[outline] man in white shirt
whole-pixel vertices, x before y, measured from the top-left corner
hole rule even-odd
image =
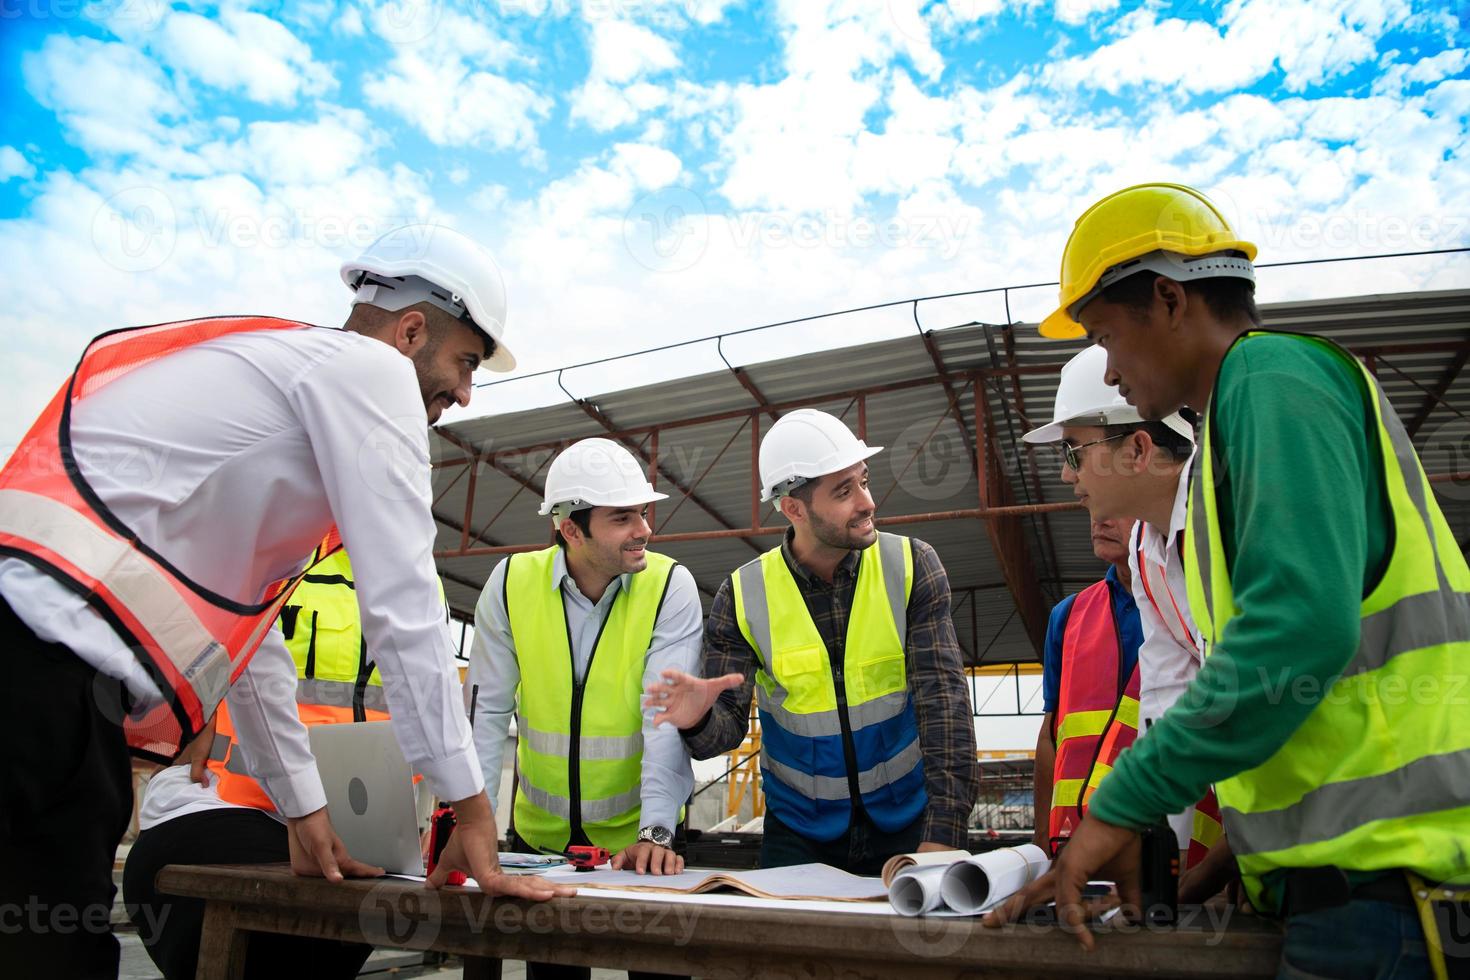
[[[1093,346],[1079,353],[1063,368],[1053,422],[1027,433],[1023,439],[1031,444],[1062,443],[1071,462],[1063,466],[1062,478],[1085,504],[1093,521],[1133,520],[1128,563],[1143,634],[1139,655],[1139,731],[1140,735],[1178,699],[1202,665],[1203,655],[1185,596],[1183,560],[1178,543],[1184,527],[1188,469],[1194,453],[1193,427],[1177,413],[1162,421],[1144,422],[1115,388],[1105,383],[1106,351]],[[1181,868],[1198,864],[1219,833],[1217,821],[1191,807],[1168,821],[1185,856]]]
[[[568,447],[548,469],[541,515],[552,517],[557,542],[550,549],[507,557],[493,569],[478,603],[465,692],[472,713],[474,736],[487,787],[499,787],[504,744],[512,715],[517,719],[518,780],[508,838],[511,851],[560,851],[571,845],[597,845],[613,852],[612,867],[656,875],[680,873],[684,861],[672,848],[679,812],[694,786],[690,757],[676,729],[655,727],[639,706],[645,686],[658,680],[663,670],[693,671],[700,653],[703,616],[696,584],[687,568],[648,550],[647,505],[666,496],[653,490],[630,452],[610,440],[592,437]],[[588,977],[589,969],[529,963],[528,976],[535,980]]]
[[[111,866],[132,805],[124,707],[138,714],[185,691],[210,690],[205,675],[170,678],[120,637],[138,634],[132,613],[157,607],[174,582],[223,615],[259,609],[273,583],[293,575],[333,522],[353,556],[364,628],[405,756],[439,796],[455,802],[459,825],[431,886],[456,869],[470,872],[486,890],[541,899],[566,891],[498,873],[496,827],[462,707],[435,578],[427,429],[449,403],[467,403],[477,365],[507,370],[515,363],[503,346],[504,288],[490,255],[448,228],[410,228],[391,233],[342,270],[357,303],[343,331],[261,319],[226,318],[126,332],[93,342],[86,358],[154,337],[201,336],[92,376],[47,409],[49,421],[59,405],[66,476],[92,507],[90,532],[107,557],[89,575],[110,585],[107,594],[81,589],[42,548],[5,547],[0,556],[0,631],[10,649],[0,660],[0,708],[8,748],[0,759],[0,913],[0,961],[22,975],[116,976],[119,949],[107,926],[113,893]],[[350,858],[327,818],[324,793],[295,704],[296,670],[278,629],[271,629],[243,670],[231,648],[228,673],[231,716],[250,769],[288,821],[291,863],[298,873],[340,877],[378,871]],[[51,526],[29,516],[40,502],[53,514],[77,505],[60,491],[52,504],[22,489],[49,477],[15,469],[55,460],[56,429],[34,426],[0,476],[0,533],[10,542]],[[138,567],[140,553],[151,561],[142,587],[116,570]],[[178,618],[145,623],[147,636],[169,638]],[[64,544],[83,554],[76,532]],[[206,718],[216,702],[196,701]]]

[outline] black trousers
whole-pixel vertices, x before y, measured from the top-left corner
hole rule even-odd
[[[123,888],[127,910],[150,957],[167,980],[186,980],[195,976],[204,916],[204,900],[161,894],[153,886],[158,871],[167,864],[251,864],[289,861],[287,827],[260,810],[244,808],[206,810],[178,817],[144,831],[131,848],[124,872]],[[355,977],[373,950],[369,945],[258,932],[251,937],[246,962],[246,977],[277,980],[307,972],[319,980]]]
[[[827,864],[858,875],[881,876],[883,866],[891,856],[915,851],[921,842],[923,815],[909,825],[891,833],[879,829],[862,809],[854,813],[850,827],[843,835],[830,842],[813,841],[801,836],[777,818],[768,808],[764,818],[760,863],[761,868],[791,866],[810,863]]]
[[[111,931],[110,916],[115,891],[112,876],[117,847],[127,828],[132,806],[131,764],[120,723],[118,683],[100,675],[63,645],[43,642],[0,600],[0,721],[4,736],[0,759],[0,970],[13,977],[116,978],[121,948]]]
[[[591,967],[568,965],[526,962],[527,980],[590,980]],[[538,849],[529,845],[511,830],[507,834],[508,851],[520,853],[539,853]],[[668,975],[636,971],[628,971],[629,980],[687,980],[687,978],[675,978]]]

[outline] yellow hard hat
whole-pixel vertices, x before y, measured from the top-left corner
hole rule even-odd
[[[1219,209],[1198,190],[1174,183],[1152,183],[1132,186],[1116,192],[1093,204],[1077,221],[1065,247],[1061,261],[1059,307],[1040,323],[1040,333],[1048,338],[1069,339],[1084,335],[1076,314],[1102,289],[1138,271],[1151,270],[1181,282],[1208,277],[1236,277],[1254,280],[1255,244],[1238,239]]]

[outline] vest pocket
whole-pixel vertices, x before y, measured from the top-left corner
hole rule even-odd
[[[904,689],[906,681],[904,654],[900,653],[898,655],[862,663],[857,671],[860,687],[859,693],[862,700],[868,700]]]
[[[835,707],[835,693],[832,684],[827,652],[822,644],[776,650],[774,665],[778,682],[788,690],[787,708],[794,710],[829,710]]]

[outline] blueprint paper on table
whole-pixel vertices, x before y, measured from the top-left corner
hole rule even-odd
[[[911,866],[899,872],[891,881],[889,895],[890,904],[900,915],[975,915],[989,910],[1039,877],[1050,867],[1050,859],[1042,849],[1034,845],[1027,844],[1012,848],[1004,848],[973,856],[945,865],[935,864]]]
[[[883,900],[889,892],[880,879],[857,876],[824,864],[806,864],[794,866],[747,871],[692,869],[676,875],[641,875],[631,871],[599,871],[551,875],[555,880],[581,888],[597,888],[647,892],[698,894],[725,886],[763,899],[858,902]]]

